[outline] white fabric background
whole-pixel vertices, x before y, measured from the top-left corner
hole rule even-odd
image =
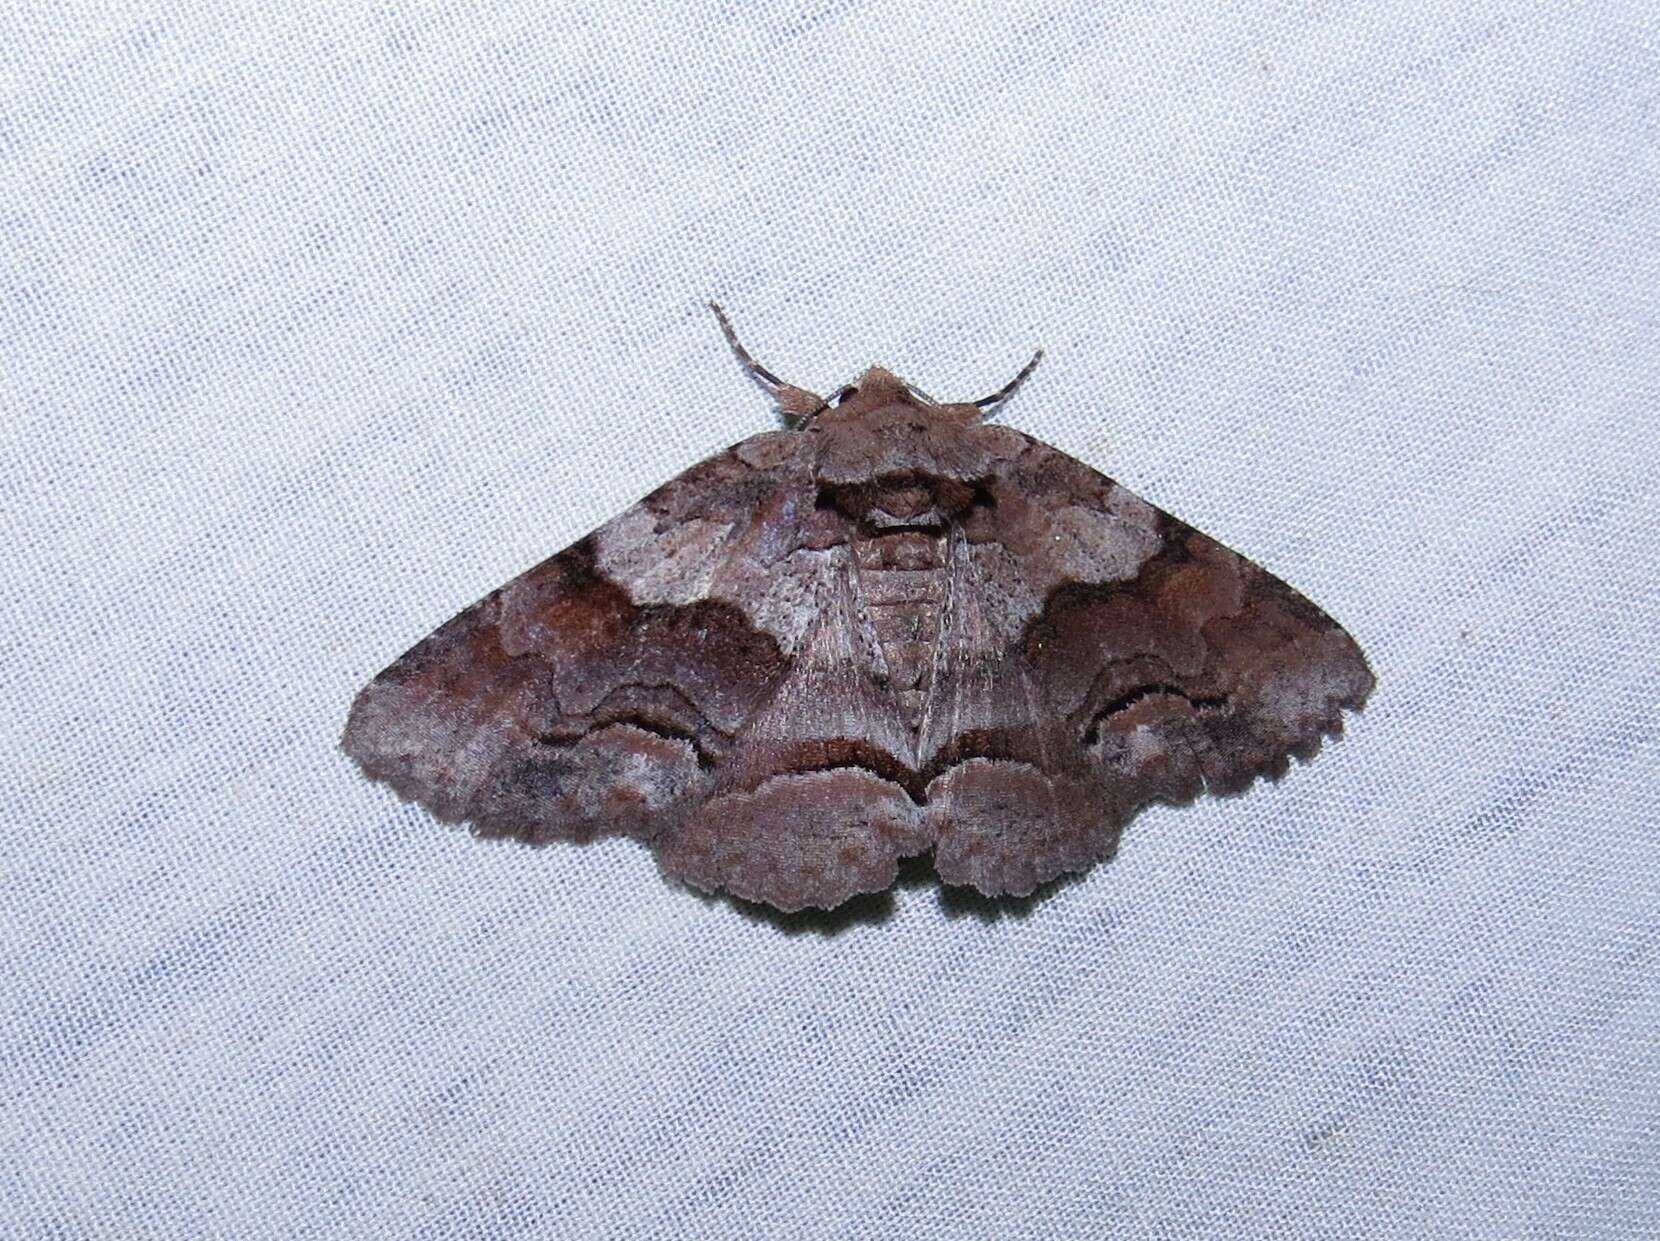
[[[1660,1230],[1657,481],[1660,375],[1660,16],[1653,3],[1431,0],[1363,4],[809,3],[47,6],[7,0],[0,44],[0,376],[4,669],[0,1212],[6,1237],[1631,1238]],[[1041,343],[1050,357],[1003,417],[1088,461],[1288,578],[1350,627],[1380,672],[1372,708],[1314,763],[1243,797],[1144,814],[1112,864],[1001,914],[919,877],[843,919],[769,920],[670,886],[632,843],[532,850],[477,842],[364,781],[334,745],[357,686],[437,623],[699,458],[773,423],[700,304],[715,294],[766,363],[798,384],[828,389],[880,360],[943,399],[994,389]]]

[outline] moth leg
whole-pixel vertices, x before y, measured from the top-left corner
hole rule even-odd
[[[824,408],[827,402],[821,397],[782,380],[756,360],[741,343],[728,316],[719,304],[712,301],[707,304],[717,318],[723,333],[730,346],[750,375],[771,390],[779,406],[792,423],[802,423]]]

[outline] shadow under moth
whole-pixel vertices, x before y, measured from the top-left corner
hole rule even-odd
[[[828,401],[781,381],[747,354],[716,306],[726,336],[753,376],[774,393],[789,429],[758,434],[686,470],[613,520],[462,611],[382,671],[355,698],[342,745],[370,776],[482,835],[538,842],[625,833],[651,846],[665,871],[695,886],[788,910],[826,908],[893,883],[899,859],[931,850],[941,880],[1013,896],[1111,856],[1125,823],[1144,805],[1241,791],[1260,775],[1276,779],[1342,729],[1342,710],[1362,707],[1375,681],[1360,648],[1338,624],[1286,583],[1071,457],[985,416],[1027,377],[1038,358],[1000,392],[974,403],[938,404],[879,367]]]

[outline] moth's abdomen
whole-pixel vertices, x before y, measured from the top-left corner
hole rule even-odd
[[[858,596],[882,655],[889,687],[906,723],[913,733],[919,729],[929,695],[946,589],[946,539],[944,531],[900,529],[857,540],[853,545]]]

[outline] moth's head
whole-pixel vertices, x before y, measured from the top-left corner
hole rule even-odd
[[[941,404],[929,398],[896,374],[877,365],[865,371],[856,383],[844,386],[827,399],[813,398],[813,406],[796,411],[786,408],[786,413],[795,413],[797,425],[803,429],[825,429],[861,422],[885,422],[891,419],[922,416],[930,421],[981,420],[986,412],[971,404]]]
[[[880,366],[872,366],[865,371],[856,384],[846,386],[837,395],[837,406],[858,402],[872,408],[897,400],[913,404],[921,403],[919,396],[908,383],[895,374]]]
[[[725,311],[715,302],[708,303],[732,349],[752,377],[772,392],[784,423],[794,430],[815,430],[826,427],[852,426],[865,422],[908,421],[918,426],[917,413],[923,413],[926,423],[976,422],[985,419],[993,408],[1009,398],[1029,376],[1043,356],[1041,348],[1014,379],[990,396],[966,403],[938,403],[887,369],[873,365],[855,384],[846,385],[828,399],[784,381],[761,364],[743,347]]]

